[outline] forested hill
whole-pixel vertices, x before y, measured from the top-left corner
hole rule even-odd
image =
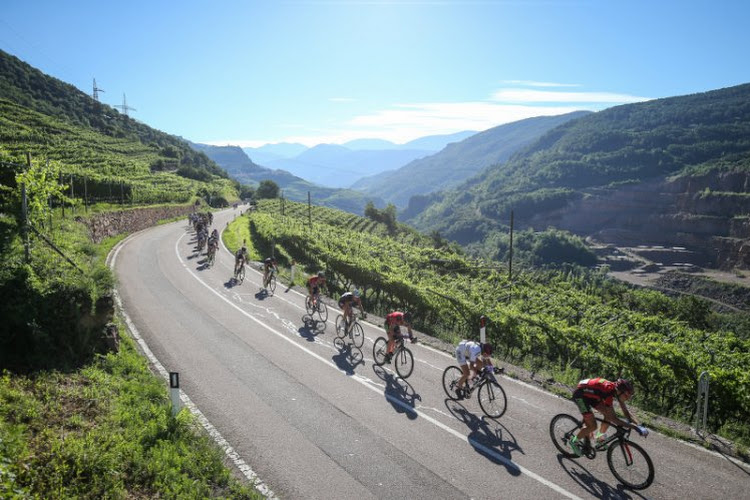
[[[154,152],[150,168],[154,171],[177,171],[180,176],[201,180],[209,180],[212,175],[228,178],[226,173],[204,154],[193,150],[185,140],[152,128],[118,112],[115,108],[101,103],[69,84],[45,74],[6,52],[0,50],[0,99],[4,99],[28,109],[80,128],[93,130],[108,137],[139,142]]]
[[[729,219],[750,213],[747,203],[748,176],[750,171],[750,83],[738,86],[703,93],[618,106],[570,121],[550,131],[503,164],[490,167],[455,190],[431,198],[416,216],[413,206],[410,221],[421,229],[439,230],[444,236],[464,242],[479,241],[509,221],[510,211],[514,210],[517,222],[542,228],[553,224],[582,233],[592,233],[606,228],[640,230],[631,224],[634,218],[645,220],[637,211],[660,198],[665,204],[647,206],[667,218],[671,213]],[[732,194],[732,202],[723,207],[716,204],[707,212],[695,204],[697,187],[707,194],[718,190]],[[672,227],[662,225],[654,236],[667,239],[680,231],[677,224]],[[618,205],[612,202],[640,189],[651,193]],[[595,225],[587,226],[582,219],[588,218]],[[605,220],[601,213],[613,207]],[[675,194],[673,198],[660,196],[665,192]],[[576,211],[577,219],[572,221],[571,211]],[[681,180],[674,181],[675,174],[682,174]]]
[[[537,139],[546,132],[566,122],[591,113],[586,111],[578,111],[562,115],[534,117],[498,126],[475,134],[460,141],[449,144],[438,153],[422,158],[414,160],[398,169],[385,172],[362,179],[352,186],[374,196],[379,196],[399,207],[406,207],[411,196],[428,194],[440,190],[454,187],[489,166],[507,161],[519,149]]]
[[[271,169],[255,164],[239,146],[217,146],[195,143],[191,143],[192,147],[204,153],[227,171],[230,177],[243,184],[254,186],[265,180],[274,181],[282,191],[285,198],[295,201],[308,201],[308,191],[315,204],[338,209],[359,215],[363,214],[368,201],[372,201],[377,206],[385,206],[383,200],[354,190],[333,188],[320,186],[280,169]]]

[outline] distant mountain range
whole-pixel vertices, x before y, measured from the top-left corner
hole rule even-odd
[[[450,143],[460,141],[476,133],[472,131],[465,131],[453,134],[427,136],[402,144],[397,144],[379,139],[357,139],[341,145],[321,144],[308,149],[304,145],[289,143],[270,144],[259,148],[242,148],[256,163],[272,169],[281,169],[317,184],[333,187],[348,187],[363,177],[398,168],[415,159],[428,156],[442,149]]]
[[[309,192],[314,204],[334,208],[361,215],[368,201],[372,201],[376,206],[381,207],[385,206],[383,200],[358,191],[320,186],[280,169],[270,169],[256,164],[246,155],[242,148],[235,146],[215,146],[196,143],[190,145],[197,151],[202,152],[217,164],[227,171],[230,177],[243,184],[256,185],[265,180],[270,180],[276,183],[282,191],[285,198],[295,201],[307,201]]]

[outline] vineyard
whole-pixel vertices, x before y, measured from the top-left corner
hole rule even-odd
[[[699,375],[706,370],[710,375],[709,428],[750,446],[750,373],[750,320],[744,315],[714,314],[698,299],[671,299],[657,292],[635,289],[608,279],[603,273],[575,267],[552,270],[526,270],[509,280],[506,264],[471,259],[457,250],[435,247],[432,239],[401,227],[392,237],[385,225],[337,210],[269,199],[248,215],[249,232],[256,251],[263,256],[273,249],[283,262],[293,259],[310,270],[325,269],[331,296],[357,286],[363,291],[366,309],[380,315],[395,308],[413,311],[417,329],[451,342],[475,336],[480,315],[489,318],[488,339],[506,361],[551,373],[557,380],[570,384],[589,376],[630,377],[637,386],[636,404],[644,410],[690,422],[695,414],[695,395]]]
[[[129,137],[111,137],[26,108],[4,99],[0,99],[0,155],[1,169],[6,172],[18,172],[26,167],[25,153],[33,152],[32,161],[58,162],[64,175],[59,182],[68,186],[68,196],[72,198],[87,199],[87,203],[128,203],[139,204],[188,202],[205,183],[177,175],[173,171],[177,169],[177,159],[171,168],[167,168],[161,150],[154,145],[145,145]],[[235,189],[231,180],[215,177],[210,184],[212,190],[231,199]],[[165,171],[155,170],[157,165]]]

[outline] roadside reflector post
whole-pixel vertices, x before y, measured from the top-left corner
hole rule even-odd
[[[480,318],[480,343],[483,344],[486,342],[486,316],[482,315]]]
[[[706,432],[707,417],[710,376],[708,372],[704,371],[699,377],[695,423],[696,434],[702,437],[701,435],[701,431]]]
[[[169,372],[170,386],[170,397],[172,405],[172,417],[176,416],[179,412],[181,408],[180,394],[179,383],[179,372]]]

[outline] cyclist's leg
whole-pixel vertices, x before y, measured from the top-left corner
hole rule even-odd
[[[469,377],[470,372],[468,363],[464,362],[459,365],[462,372],[461,376],[457,382],[456,386],[461,389],[464,389],[467,381]]]
[[[387,350],[387,354],[392,355],[395,347],[395,336],[391,329],[389,328],[387,332],[388,337]]]

